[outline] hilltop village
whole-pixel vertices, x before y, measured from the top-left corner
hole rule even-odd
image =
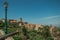
[[[30,24],[28,22],[23,22],[23,19],[21,17],[19,21],[13,19],[9,19],[7,21],[8,24],[7,24],[8,26],[7,27],[12,33],[14,30],[16,31],[15,29],[19,29],[20,32],[21,32],[21,30],[22,30],[22,34],[23,34],[26,36],[28,35],[29,37],[28,40],[30,37],[31,36],[32,38],[31,38],[33,40],[34,37],[36,37],[37,38],[36,36],[38,36],[39,35],[39,37],[42,37],[42,38],[44,40],[44,39],[48,39],[48,38],[53,40],[54,39],[55,40],[56,39],[56,40],[60,40],[60,28],[59,27],[55,27],[51,25],[49,27],[48,25],[41,25],[41,24]],[[4,19],[0,19],[0,29],[4,27],[4,22],[6,21]],[[25,40],[24,37],[22,39]],[[25,28],[22,27],[24,26]],[[31,32],[32,34],[30,34]],[[25,29],[25,28],[27,28]],[[31,35],[29,36],[29,35]],[[33,37],[33,36],[35,36]],[[21,28],[22,28],[22,29]],[[26,35],[25,35],[26,34]]]

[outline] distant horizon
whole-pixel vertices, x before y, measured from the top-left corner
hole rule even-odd
[[[59,25],[57,26],[58,25],[48,24],[50,25],[46,24],[42,24],[34,23],[30,23],[27,21],[22,20],[24,22],[28,22],[30,24],[35,24],[42,25],[46,25],[51,26],[49,25],[60,27]],[[21,21],[16,19],[12,19],[11,19],[12,18],[9,19],[6,20],[10,20],[10,19],[13,20]],[[0,18],[0,20],[3,19],[5,18]]]

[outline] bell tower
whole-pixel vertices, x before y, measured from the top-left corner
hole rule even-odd
[[[20,22],[22,22],[22,18],[20,18]]]
[[[23,26],[23,22],[21,17],[20,19],[19,24],[19,26]]]

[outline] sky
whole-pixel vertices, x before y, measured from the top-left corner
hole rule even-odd
[[[60,0],[7,0],[8,2],[8,12],[7,16],[8,14],[8,19],[14,19],[19,20],[21,16],[23,18],[23,22],[24,21],[35,24],[45,24],[50,25],[50,24],[58,26],[60,26]],[[3,2],[4,4],[5,0],[0,0],[0,18],[4,18],[4,14],[5,16],[4,11],[4,7]]]

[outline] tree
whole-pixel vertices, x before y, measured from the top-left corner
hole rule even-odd
[[[4,23],[2,22],[0,22],[0,28],[3,28],[4,27]]]
[[[49,30],[49,26],[44,26],[43,35],[45,38],[46,40],[49,36],[50,37],[52,38],[52,37]]]

